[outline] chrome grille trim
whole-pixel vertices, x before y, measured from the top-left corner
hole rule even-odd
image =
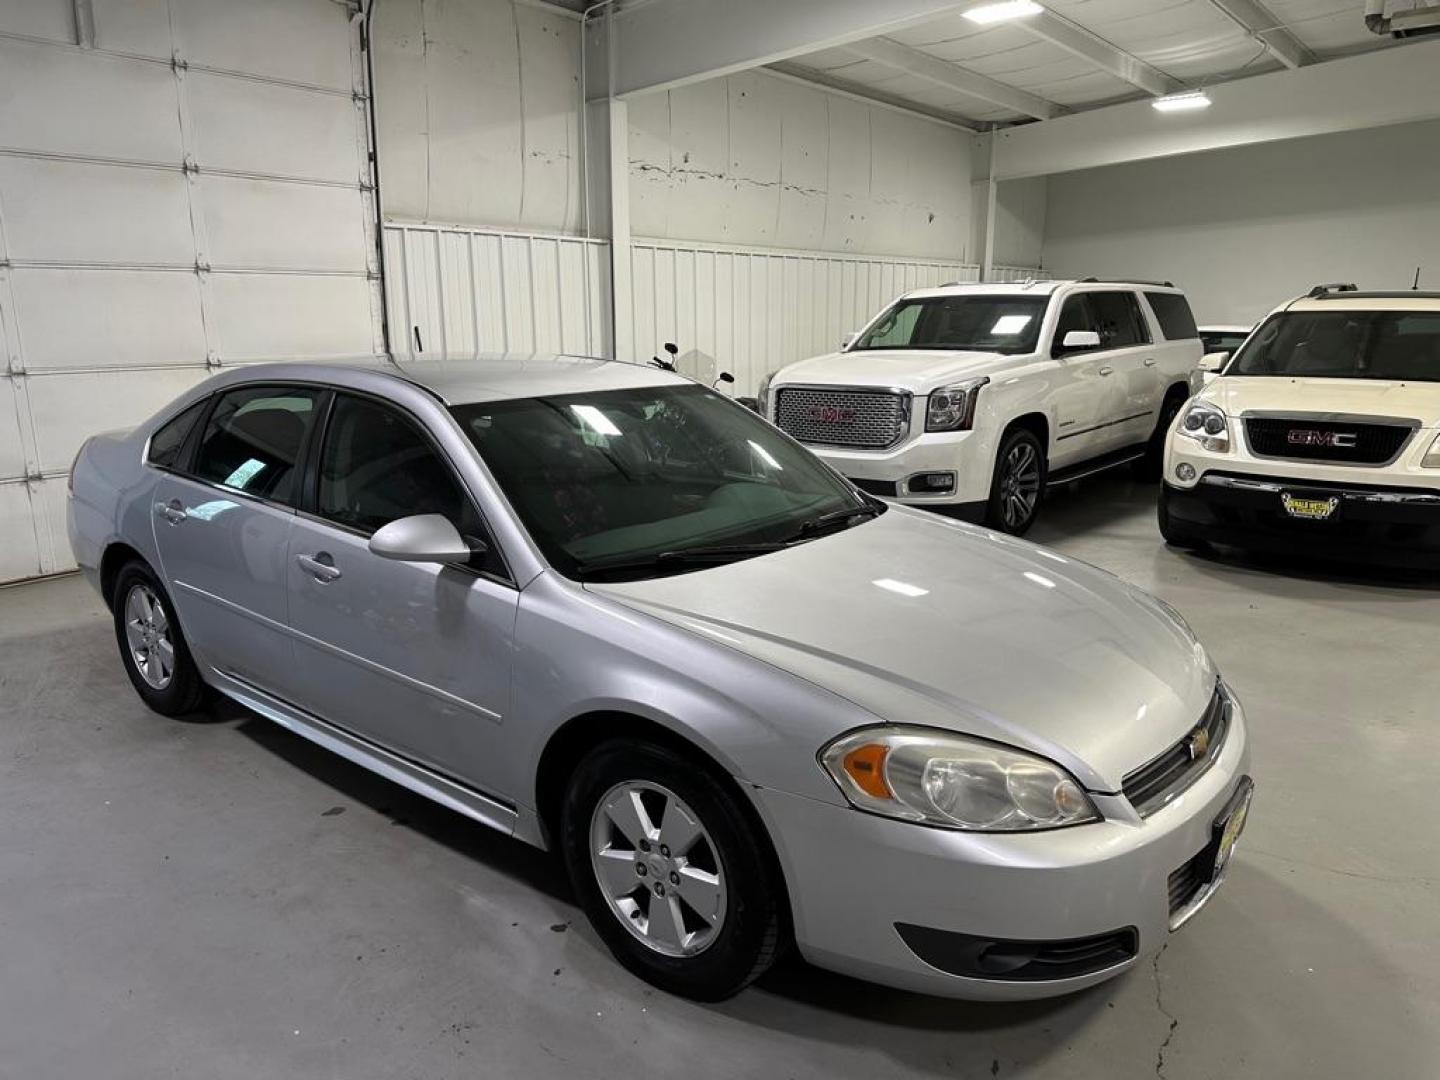
[[[786,385],[774,389],[774,416],[776,425],[797,440],[806,444],[849,449],[884,450],[898,445],[909,433],[912,401],[911,392],[895,388],[799,385]],[[834,410],[842,416],[848,412],[849,419],[825,420],[818,414],[824,410]]]
[[[1218,683],[1211,700],[1199,722],[1180,740],[1157,757],[1123,777],[1122,790],[1142,818],[1157,812],[1190,787],[1206,773],[1221,753],[1230,725],[1232,704],[1228,692]],[[1193,739],[1202,734],[1208,739],[1208,752],[1197,758],[1190,753],[1189,747]]]

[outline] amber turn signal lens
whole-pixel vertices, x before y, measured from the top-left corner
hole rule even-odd
[[[867,744],[851,751],[844,756],[842,764],[845,772],[861,791],[875,798],[890,800],[893,796],[884,778],[883,767],[889,748],[883,745]]]

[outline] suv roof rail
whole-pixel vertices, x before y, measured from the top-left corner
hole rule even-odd
[[[1358,286],[1353,283],[1340,283],[1326,283],[1318,284],[1311,288],[1307,294],[1307,298],[1321,298],[1336,293],[1353,293],[1358,292]]]
[[[1318,287],[1307,294],[1307,298],[1320,299],[1408,299],[1417,298],[1429,300],[1440,299],[1440,292],[1434,291],[1408,290],[1360,291],[1351,287],[1333,291],[1323,292],[1317,291],[1322,287]]]
[[[1167,280],[1153,280],[1137,278],[1119,277],[1100,278],[1093,276],[1077,279],[1076,284],[1087,283],[1108,283],[1163,287],[1168,288],[1175,288],[1174,282]]]

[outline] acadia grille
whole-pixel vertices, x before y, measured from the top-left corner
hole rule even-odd
[[[1187,788],[1207,770],[1221,749],[1229,721],[1228,699],[1218,686],[1201,721],[1183,738],[1158,757],[1124,777],[1123,791],[1141,817],[1150,816]]]
[[[1260,416],[1245,418],[1246,439],[1250,450],[1257,457],[1309,461],[1332,462],[1377,466],[1387,464],[1397,456],[1415,429],[1413,425],[1402,423],[1385,423]]]
[[[776,398],[775,419],[777,426],[801,442],[859,449],[884,449],[894,446],[907,434],[909,423],[910,395],[902,392],[841,389],[791,387],[778,389]]]

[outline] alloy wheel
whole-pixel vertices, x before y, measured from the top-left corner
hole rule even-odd
[[[612,913],[638,940],[657,953],[671,957],[691,957],[711,946],[725,922],[728,899],[727,882],[713,841],[693,810],[669,789],[651,782],[635,780],[614,785],[598,800],[591,821],[591,865],[601,891]]]
[[[130,589],[125,601],[125,634],[132,662],[146,684],[156,690],[164,690],[172,680],[175,664],[175,649],[166,612],[156,593],[149,586],[138,582]]]
[[[1000,480],[1000,497],[1003,520],[1008,528],[1018,528],[1027,523],[1035,511],[1040,491],[1040,475],[1039,460],[1034,446],[1027,442],[1019,442],[1010,449],[1005,459]]]

